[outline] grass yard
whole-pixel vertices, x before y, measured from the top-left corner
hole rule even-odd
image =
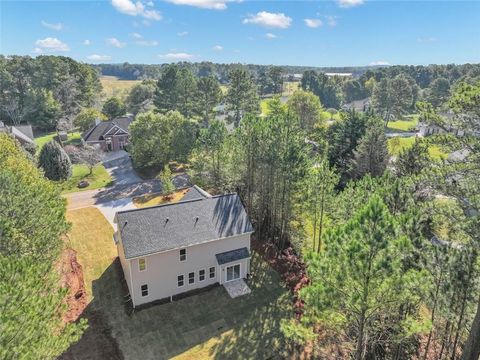
[[[391,132],[408,132],[415,128],[418,122],[416,118],[408,120],[404,120],[390,121],[388,124],[387,129]]]
[[[111,264],[117,255],[117,252],[112,239],[113,234],[113,230],[111,226],[99,210],[94,207],[89,207],[80,209],[67,211],[67,220],[73,224],[68,235],[67,245],[77,251],[77,258],[83,269],[84,279],[89,300],[91,300],[92,292],[92,282],[100,277]]]
[[[37,146],[37,152],[39,152],[44,145],[48,142],[54,139],[54,137],[58,134],[55,132],[50,132],[52,133],[45,134],[34,139],[35,143]],[[65,146],[70,144],[74,145],[76,144],[80,144],[81,140],[81,133],[79,132],[76,132],[72,133],[68,133],[68,140],[64,142]]]
[[[283,286],[279,275],[262,260],[259,255],[253,252],[251,267],[253,276],[248,282],[253,293],[234,299],[230,298],[223,287],[217,287],[208,291],[171,303],[151,307],[128,315],[125,306],[126,289],[122,285],[123,280],[119,262],[112,259],[117,255],[112,240],[112,228],[96,208],[91,207],[67,212],[67,219],[73,223],[69,236],[69,245],[76,250],[78,259],[83,268],[87,291],[92,295],[89,310],[101,315],[123,355],[124,359],[168,359],[172,358],[185,360],[196,359],[265,359],[274,357],[276,352],[284,341],[280,329],[280,320],[291,315],[291,301],[289,292]],[[70,351],[75,354],[81,354],[80,359],[95,358],[101,350],[96,347],[96,341],[101,335],[102,327],[97,328],[93,326]]]
[[[171,202],[176,202],[180,200],[184,196],[188,189],[176,191],[172,194],[167,196],[159,193],[150,194],[142,196],[136,197],[133,200],[134,205],[138,208],[143,208],[152,206],[159,205]]]
[[[72,167],[72,174],[71,178],[64,182],[59,184],[63,194],[64,193],[68,193],[80,191],[91,190],[109,186],[112,182],[112,178],[103,165],[99,164],[94,167],[91,175],[89,175],[89,170],[87,166],[82,164],[73,164]],[[89,181],[89,186],[81,189],[77,187],[78,183],[83,180]]]
[[[102,85],[104,94],[106,99],[113,96],[119,97],[123,99],[127,94],[130,89],[135,85],[142,82],[139,80],[122,80],[114,76],[101,76],[100,81]]]
[[[398,156],[403,150],[408,148],[412,146],[415,141],[415,137],[398,137],[394,138],[388,138],[388,148],[390,155],[394,156]],[[440,159],[449,156],[441,150],[437,145],[430,145],[429,150],[430,156],[434,159]]]

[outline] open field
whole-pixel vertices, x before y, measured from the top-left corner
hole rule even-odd
[[[99,327],[93,325],[77,344],[73,345],[69,351],[73,358],[80,359],[97,358],[99,349],[95,345],[102,329],[109,329],[125,359],[204,359],[208,358],[221,359],[265,359],[274,356],[284,341],[280,331],[280,319],[288,317],[291,303],[289,292],[283,287],[280,276],[263,261],[258,254],[252,253],[251,269],[253,276],[248,283],[253,293],[232,300],[222,286],[167,304],[154,306],[128,315],[125,304],[126,287],[122,285],[123,278],[119,262],[114,260],[116,252],[112,239],[112,228],[97,209],[92,207],[68,212],[67,217],[73,223],[69,236],[69,245],[76,250],[78,259],[83,268],[87,291],[92,294],[88,312],[94,311],[106,323]]]
[[[82,164],[73,164],[72,167],[72,174],[71,178],[59,184],[60,188],[62,189],[62,193],[66,193],[96,189],[109,186],[113,182],[111,177],[102,164],[99,164],[94,167],[91,175],[89,175],[89,170],[87,166]],[[77,187],[78,182],[84,180],[89,181],[89,186],[81,189]]]
[[[412,115],[414,116],[409,116],[407,119],[403,120],[390,121],[387,126],[387,129],[391,132],[407,132],[411,131],[415,128],[418,123],[418,115]]]
[[[403,150],[408,148],[412,146],[415,141],[415,137],[397,137],[388,139],[388,147],[389,153],[393,156],[398,156]],[[447,157],[447,154],[442,151],[439,147],[435,145],[430,145],[429,150],[430,156],[435,159],[439,159]]]
[[[114,76],[101,76],[100,81],[102,85],[105,98],[108,98],[114,96],[118,97],[123,98],[127,95],[128,91],[135,85],[142,82],[139,80],[121,80]]]

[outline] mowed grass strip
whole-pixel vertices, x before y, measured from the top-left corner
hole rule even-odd
[[[411,147],[415,141],[416,137],[397,137],[393,138],[388,138],[388,148],[390,155],[394,156],[398,156],[402,151]],[[445,158],[449,155],[442,151],[440,147],[436,145],[429,145],[429,152],[430,156],[434,159],[440,159]]]
[[[68,235],[67,246],[77,251],[77,259],[83,268],[84,280],[89,300],[91,300],[92,294],[92,282],[98,279],[112,263],[117,255],[117,251],[113,241],[113,229],[109,223],[98,209],[94,207],[89,207],[80,209],[67,211],[67,219],[72,225],[71,229]]]

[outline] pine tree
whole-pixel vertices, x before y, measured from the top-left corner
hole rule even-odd
[[[162,194],[167,195],[168,195],[172,194],[175,190],[175,185],[173,184],[172,177],[172,173],[168,165],[165,165],[163,170],[158,177],[162,184]]]
[[[53,181],[63,181],[71,177],[71,163],[70,159],[58,142],[52,140],[43,146],[40,152],[39,157],[39,165],[44,171],[45,176],[49,179]]]

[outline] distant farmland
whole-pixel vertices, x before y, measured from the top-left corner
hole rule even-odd
[[[130,88],[137,84],[142,82],[139,80],[121,80],[114,76],[101,76],[100,79],[103,89],[104,97],[107,98],[114,96],[119,97],[123,99],[125,98]]]

